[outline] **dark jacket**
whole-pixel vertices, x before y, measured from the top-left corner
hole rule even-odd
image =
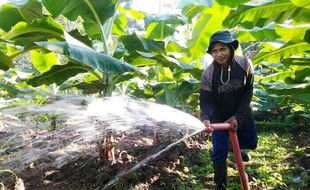
[[[221,83],[221,65],[214,61],[206,68],[202,75],[200,96],[201,121],[208,119],[212,123],[224,122],[230,117],[234,115],[237,119],[239,127],[247,126],[253,123],[253,119],[252,112],[250,107],[250,103],[253,95],[253,80],[254,82],[253,68],[250,60],[239,56],[235,56],[230,64],[230,81],[226,84]],[[227,69],[223,69],[223,74],[222,78],[225,83],[228,79],[228,73]]]

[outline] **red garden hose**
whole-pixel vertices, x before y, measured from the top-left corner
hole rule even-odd
[[[215,130],[228,130],[229,132],[230,138],[232,145],[233,150],[237,166],[240,180],[243,188],[243,190],[250,190],[250,187],[249,187],[247,174],[246,174],[241,155],[239,144],[237,136],[236,131],[231,130],[231,125],[228,123],[214,123],[209,125]]]

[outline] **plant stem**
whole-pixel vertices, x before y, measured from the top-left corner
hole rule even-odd
[[[103,42],[104,52],[108,55],[110,55],[110,52],[107,41],[104,30],[98,15],[96,12],[96,11],[92,5],[88,0],[84,0],[84,1],[87,5],[91,11],[96,21],[97,25],[98,25],[100,30],[101,36]]]
[[[19,179],[18,178],[18,176],[12,171],[8,169],[2,169],[4,170],[0,170],[0,174],[3,173],[9,173],[14,176],[15,180]]]

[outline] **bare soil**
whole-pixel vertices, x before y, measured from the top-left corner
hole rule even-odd
[[[126,168],[130,168],[136,164],[131,160],[139,160],[138,156],[143,157],[143,154],[149,154],[148,150],[149,146],[140,146],[137,148],[133,148],[131,153],[121,154],[121,159],[116,162],[107,161],[103,162],[98,159],[98,154],[92,156],[88,155],[83,156],[74,161],[68,163],[59,168],[51,167],[47,167],[42,170],[37,169],[35,165],[30,165],[22,172],[16,174],[23,182],[26,189],[35,190],[97,190],[101,189],[121,171]],[[186,159],[189,165],[203,166],[203,162],[199,159],[198,154],[202,149],[207,150],[208,147],[205,142],[206,136],[202,135],[198,135],[183,142],[136,171],[121,178],[107,189],[114,189],[112,190],[127,189],[137,189],[141,190],[158,189],[177,189],[176,184],[181,184],[190,189],[193,183],[190,179],[188,168],[185,168],[182,162]],[[291,128],[281,132],[276,128],[262,129],[263,130],[269,130],[282,133],[289,133],[293,134],[293,142],[292,146],[306,147],[305,155],[292,155],[288,161],[292,163],[299,163],[308,172],[310,168],[309,147],[310,140],[308,137],[309,131],[308,127]],[[20,190],[12,174],[7,173],[0,175],[2,181],[8,189]],[[202,175],[195,178],[195,184],[201,184],[206,189],[214,189],[211,175]],[[206,174],[211,173],[213,171],[207,171]]]

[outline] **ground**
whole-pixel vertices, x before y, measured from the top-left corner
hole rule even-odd
[[[258,126],[259,134],[259,144],[257,149],[248,153],[252,157],[251,161],[245,164],[246,168],[251,180],[250,183],[252,189],[309,189],[309,165],[310,161],[309,152],[310,152],[309,145],[310,141],[308,137],[309,131],[308,125],[304,127],[296,126],[286,126],[264,125],[264,127],[261,122]],[[106,189],[135,189],[139,190],[150,189],[214,189],[212,169],[209,154],[210,145],[208,135],[204,134],[200,134],[181,143],[137,170],[128,174],[114,182],[114,183]],[[16,173],[17,177],[22,180],[26,189],[37,190],[50,190],[54,189],[73,190],[97,190],[101,189],[121,170],[132,167],[134,158],[129,156],[146,154],[147,147],[132,150],[135,151],[122,157],[122,162],[117,162],[113,163],[109,162],[103,163],[98,161],[98,156],[92,156],[86,155],[57,169],[51,167],[47,167],[42,170],[38,170],[35,165],[30,165],[21,173]],[[234,164],[232,155],[231,154],[228,163],[229,167],[228,172],[229,175],[228,180],[230,189],[240,189],[237,171]],[[14,189],[20,189],[17,184],[12,173],[6,172],[2,172],[0,179],[8,189]]]

